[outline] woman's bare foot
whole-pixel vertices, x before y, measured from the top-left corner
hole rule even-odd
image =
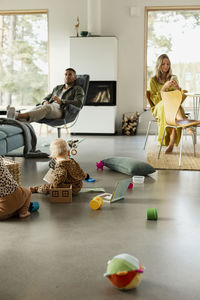
[[[24,214],[19,214],[19,218],[25,218],[31,215],[31,214],[32,213],[28,212]]]
[[[173,149],[173,145],[169,145],[165,152],[165,154],[169,154],[172,153]]]
[[[29,190],[33,193],[37,193],[37,192],[36,188],[32,187],[29,187]]]

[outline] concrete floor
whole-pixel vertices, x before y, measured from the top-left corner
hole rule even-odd
[[[15,218],[0,223],[0,259],[1,263],[0,300],[90,300],[146,299],[150,300],[181,299],[198,299],[200,263],[199,255],[200,249],[200,207],[199,192],[200,172],[178,171],[161,170],[146,178],[144,185],[139,185],[128,191],[125,200],[110,205],[106,203],[101,210],[92,211],[89,206],[89,202],[96,193],[83,193],[76,196],[71,204],[49,204],[48,196],[35,194],[31,198],[40,203],[40,211],[23,220]],[[104,167],[103,171],[96,171],[96,162],[104,158],[114,156],[130,156],[145,161],[145,154],[143,150],[144,136],[131,137],[119,136],[88,136],[79,146],[77,160],[85,171],[98,180],[94,183],[86,183],[87,187],[103,187],[110,193],[117,180],[127,178],[128,176],[111,171]],[[128,253],[137,257],[146,268],[140,285],[137,289],[126,292],[115,289],[103,275],[106,271],[107,261],[119,253]],[[48,160],[15,158],[22,163],[22,182],[24,186],[40,183],[48,168]],[[153,207],[157,207],[159,219],[156,221],[146,221],[146,210]]]

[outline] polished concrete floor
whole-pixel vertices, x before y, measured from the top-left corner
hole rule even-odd
[[[0,300],[104,300],[133,299],[150,300],[181,299],[199,299],[200,247],[200,199],[199,192],[200,172],[160,170],[146,178],[143,185],[135,185],[133,190],[128,190],[125,200],[111,204],[105,204],[101,210],[92,211],[89,206],[89,202],[96,193],[83,193],[73,198],[73,202],[69,204],[50,204],[47,196],[34,194],[32,200],[39,201],[40,208],[38,213],[33,213],[29,218],[22,220],[15,218],[0,223],[0,266],[1,270],[0,287]],[[117,180],[126,178],[129,176],[111,171],[104,167],[103,171],[96,171],[96,162],[104,158],[114,156],[129,156],[145,161],[145,154],[143,150],[144,136],[129,137],[121,136],[88,136],[79,146],[76,158],[83,169],[96,179],[96,183],[86,183],[85,187],[104,187],[106,191],[111,192]],[[141,284],[137,289],[126,292],[115,289],[103,275],[106,271],[107,261],[119,253],[128,253],[137,257],[145,268]],[[40,183],[48,168],[48,161],[44,159],[28,159],[16,158],[15,160],[21,162],[22,170],[22,182],[24,186]],[[146,221],[146,209],[155,207],[158,211],[158,221]]]

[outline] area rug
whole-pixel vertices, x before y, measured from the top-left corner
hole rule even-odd
[[[184,138],[182,152],[182,159],[180,168],[178,164],[179,162],[179,146],[174,148],[173,152],[170,154],[165,154],[166,147],[162,147],[162,151],[161,152],[159,160],[158,158],[159,146],[157,142],[154,137],[149,137],[148,141],[147,158],[147,162],[152,165],[155,169],[162,169],[183,170],[200,170],[200,145],[197,141],[196,150],[196,156],[194,156],[192,139],[188,136]]]

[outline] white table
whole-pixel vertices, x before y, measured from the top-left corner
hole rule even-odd
[[[197,120],[198,120],[199,115],[200,103],[200,92],[187,92],[189,93],[184,93],[185,95],[193,98],[193,107],[194,119]]]

